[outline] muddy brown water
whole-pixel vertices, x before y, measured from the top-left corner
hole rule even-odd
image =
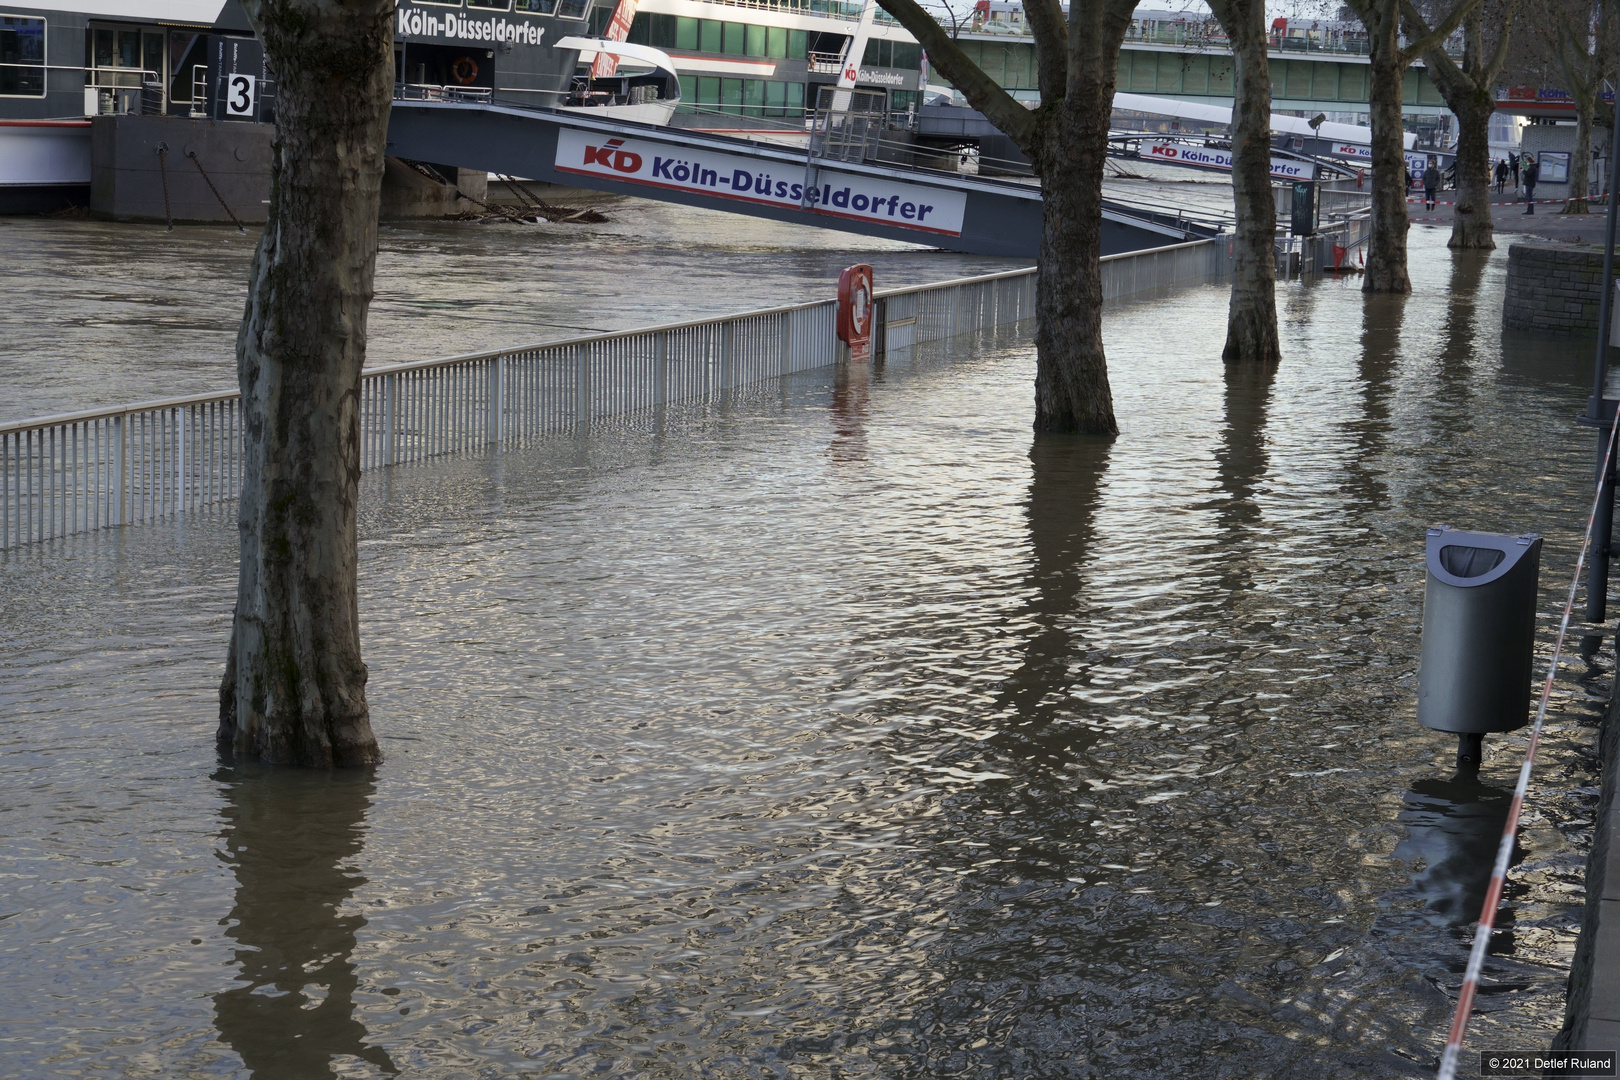
[[[1033,350],[1019,335],[956,341],[892,360],[881,372],[821,372],[501,455],[368,475],[363,494],[361,609],[373,718],[388,759],[376,772],[327,775],[222,764],[210,743],[235,571],[229,515],[109,532],[0,554],[1,1077],[1397,1077],[1429,1075],[1440,1048],[1524,740],[1493,736],[1478,780],[1452,777],[1452,744],[1414,724],[1425,526],[1544,532],[1542,652],[1578,546],[1591,436],[1570,422],[1585,398],[1585,346],[1500,337],[1504,257],[1452,257],[1440,235],[1415,230],[1411,298],[1363,298],[1352,280],[1282,290],[1286,360],[1275,373],[1222,368],[1226,291],[1214,286],[1108,312],[1105,323],[1122,436],[1112,443],[1031,436]],[[1613,666],[1607,653],[1562,672],[1470,1049],[1544,1047],[1559,1026],[1594,798],[1593,726]]]

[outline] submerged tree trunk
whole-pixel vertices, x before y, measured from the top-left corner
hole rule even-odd
[[[1275,257],[1276,211],[1270,172],[1271,147],[1269,58],[1263,0],[1213,0],[1211,6],[1231,42],[1235,62],[1234,103],[1231,128],[1236,229],[1232,289],[1223,359],[1228,362],[1275,363],[1281,358],[1275,299]]]
[[[1476,95],[1469,94],[1449,103],[1460,124],[1456,162],[1457,192],[1452,233],[1447,245],[1453,249],[1494,249],[1494,231],[1490,202],[1491,190],[1489,140],[1489,123],[1495,109],[1495,101],[1480,102]]]
[[[1392,41],[1382,49],[1374,43],[1369,73],[1372,173],[1371,228],[1363,285],[1364,292],[1411,293],[1411,287],[1407,269],[1407,236],[1409,225],[1401,101],[1405,68]]]
[[[1084,91],[1091,95],[1090,108],[1080,108],[1072,96],[1048,120],[1035,158],[1042,184],[1043,206],[1037,293],[1035,431],[1116,435],[1117,430],[1102,338],[1101,216],[1102,198],[1101,185],[1113,91],[1093,85]]]
[[[392,83],[392,0],[245,0],[277,80],[277,128],[268,223],[254,258],[249,298],[236,345],[246,445],[239,518],[240,558],[237,605],[220,705],[219,746],[238,755],[278,763],[323,766],[373,764],[381,757],[369,720],[358,630],[356,501],[359,476],[359,392],[378,238],[377,220]]]

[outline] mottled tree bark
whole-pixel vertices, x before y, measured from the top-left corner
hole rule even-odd
[[[1591,138],[1597,94],[1593,93],[1576,94],[1576,139],[1569,166],[1569,198],[1561,209],[1562,214],[1588,214],[1589,170],[1591,155]]]
[[[1494,44],[1487,53],[1484,10],[1476,7],[1464,21],[1464,54],[1460,66],[1440,47],[1433,48],[1423,57],[1430,76],[1459,122],[1456,168],[1458,190],[1449,247],[1456,249],[1494,249],[1494,230],[1490,207],[1491,181],[1490,172],[1489,123],[1495,111],[1495,86],[1507,60],[1511,26],[1517,5],[1516,0],[1507,0],[1494,15]],[[1427,36],[1430,29],[1411,2],[1406,3],[1405,18],[1409,31]]]
[[[369,721],[357,618],[357,494],[359,475],[359,391],[377,246],[377,220],[392,83],[392,2],[388,0],[245,0],[276,79],[277,126],[268,222],[254,258],[249,296],[236,347],[246,444],[239,518],[240,550],[238,597],[220,705],[219,745],[236,755],[277,763],[323,766],[373,764],[381,755]]]
[[[1271,148],[1271,89],[1264,0],[1210,0],[1210,6],[1229,38],[1235,62],[1234,103],[1231,128],[1236,229],[1232,290],[1223,359],[1227,362],[1276,363],[1281,355],[1275,303],[1275,252],[1276,214],[1270,170]]]
[[[880,5],[920,40],[934,66],[962,91],[969,101],[1029,156],[1042,185],[1043,217],[1037,288],[1035,427],[1037,431],[1117,434],[1101,330],[1101,225],[1102,185],[1119,52],[1136,0],[1073,0],[1066,15],[1056,0],[1024,0],[1034,41],[1041,105],[1033,112],[1014,100],[963,53],[955,40],[914,0],[880,0]]]
[[[1403,11],[1402,0],[1348,0],[1348,5],[1367,30],[1369,41],[1369,107],[1372,165],[1371,229],[1364,278],[1363,292],[1411,293],[1407,264],[1407,235],[1410,225],[1406,201],[1402,96],[1405,71],[1414,59],[1440,46],[1478,5],[1481,0],[1452,0],[1449,12],[1427,33],[1410,33],[1403,48],[1400,33]]]
[[[1406,64],[1399,62],[1398,49],[1375,49],[1369,72],[1372,170],[1371,199],[1371,230],[1365,268],[1363,292],[1411,293],[1407,264],[1407,236],[1410,224],[1406,201],[1408,193],[1405,178],[1404,131],[1401,109],[1401,94]]]

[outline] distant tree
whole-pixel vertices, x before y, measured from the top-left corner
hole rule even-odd
[[[1589,167],[1591,160],[1591,135],[1594,122],[1613,116],[1600,97],[1606,82],[1614,78],[1620,20],[1616,18],[1616,0],[1524,0],[1524,53],[1532,68],[1539,69],[1544,83],[1549,75],[1571,96],[1575,104],[1576,138],[1569,169],[1570,199],[1561,212],[1572,214],[1588,214]]]
[[[1369,109],[1372,162],[1371,233],[1362,289],[1367,292],[1411,293],[1407,264],[1407,234],[1410,223],[1406,208],[1405,157],[1402,100],[1405,71],[1415,59],[1439,47],[1453,34],[1481,0],[1448,0],[1440,5],[1428,34],[1401,36],[1405,0],[1345,0],[1348,7],[1366,28],[1369,44]]]
[[[1209,5],[1226,34],[1234,59],[1234,98],[1231,128],[1236,235],[1233,277],[1224,359],[1228,362],[1242,361],[1274,363],[1281,357],[1275,305],[1275,254],[1276,214],[1271,175],[1271,90],[1265,0],[1209,0]]]
[[[239,515],[240,553],[238,596],[220,702],[219,744],[235,754],[272,762],[318,766],[369,764],[382,757],[369,722],[357,618],[357,494],[360,469],[359,390],[378,241],[377,223],[392,86],[394,0],[243,0],[276,81],[277,124],[268,220],[253,261],[248,301],[236,345],[246,445]]]
[[[1457,196],[1449,247],[1494,249],[1493,225],[1490,207],[1490,173],[1489,126],[1496,109],[1496,86],[1508,59],[1511,28],[1519,0],[1488,0],[1475,7],[1463,20],[1463,55],[1460,65],[1438,44],[1422,56],[1430,77],[1459,121],[1459,132],[1456,155]],[[1433,36],[1421,11],[1409,0],[1404,0],[1408,36],[1422,40]]]

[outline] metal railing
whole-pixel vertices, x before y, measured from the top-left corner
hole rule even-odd
[[[366,470],[518,445],[545,434],[586,429],[595,421],[707,398],[754,383],[835,364],[841,355],[834,329],[835,301],[825,300],[729,316],[555,341],[517,348],[373,368],[363,372],[360,403],[361,467]],[[177,516],[234,500],[241,489],[243,434],[239,394],[227,391],[0,424],[0,550],[89,531]],[[919,344],[1026,322],[1035,315],[1035,269],[1028,269],[877,292],[875,353],[880,357]],[[1208,282],[1230,267],[1230,237],[1104,257],[1104,295],[1110,300]]]

